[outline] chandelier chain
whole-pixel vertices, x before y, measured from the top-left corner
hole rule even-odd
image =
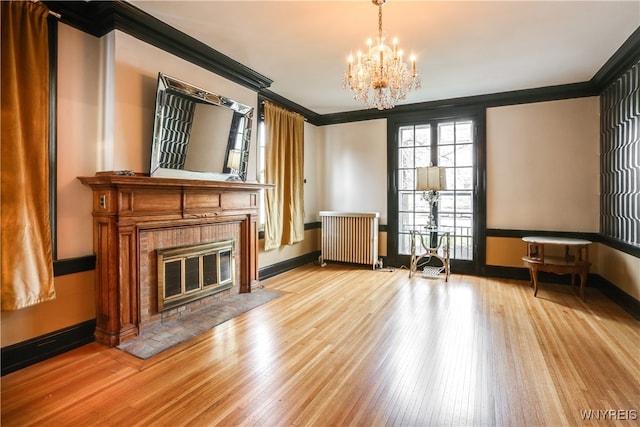
[[[378,34],[380,41],[382,38],[383,33],[382,30],[382,5],[379,5],[378,8]]]

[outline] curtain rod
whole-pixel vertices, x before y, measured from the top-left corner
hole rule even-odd
[[[50,15],[51,15],[58,19],[61,19],[61,14],[55,12],[50,10],[48,10],[49,16]],[[39,0],[31,0],[33,4],[34,3],[41,3],[41,1]],[[48,7],[46,8],[48,9]]]
[[[263,100],[259,103],[264,106],[265,103],[269,103],[275,106],[291,113],[292,113],[302,116],[305,122],[309,121],[308,120],[307,117],[306,117],[302,114],[279,104],[273,101],[269,100]]]

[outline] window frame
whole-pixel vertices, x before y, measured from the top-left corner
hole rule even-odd
[[[399,192],[397,178],[399,164],[398,153],[399,149],[397,140],[399,128],[403,126],[418,125],[436,122],[459,121],[467,119],[475,121],[475,145],[473,149],[475,168],[473,175],[473,189],[472,193],[473,201],[473,261],[452,259],[451,264],[453,272],[480,275],[484,274],[486,258],[486,110],[484,106],[466,108],[439,108],[412,113],[388,117],[387,122],[387,171],[388,191],[387,195],[388,207],[387,265],[408,265],[408,256],[399,254],[399,215],[398,196]]]

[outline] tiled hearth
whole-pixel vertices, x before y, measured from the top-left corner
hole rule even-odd
[[[258,289],[250,293],[236,294],[207,306],[207,307],[176,319],[161,323],[147,329],[135,339],[120,345],[119,348],[140,358],[147,359],[171,347],[191,339],[222,323],[280,296],[278,292],[262,289]]]
[[[239,222],[230,221],[189,225],[178,227],[145,228],[138,231],[138,262],[140,271],[139,280],[139,304],[140,308],[139,325],[141,333],[159,323],[199,310],[208,304],[214,303],[219,299],[227,299],[227,296],[240,294],[240,287],[237,279],[231,288],[163,311],[158,310],[158,251],[168,248],[179,247],[185,247],[203,242],[217,242],[227,240],[235,241],[238,249],[235,253],[235,271],[232,277],[239,278],[242,262],[240,258],[241,246],[241,227]]]

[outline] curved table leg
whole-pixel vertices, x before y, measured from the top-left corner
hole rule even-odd
[[[529,267],[530,277],[530,287],[532,287],[534,286],[533,273],[533,267]]]
[[[538,285],[538,269],[535,267],[533,267],[529,270],[531,270],[531,273],[534,290],[534,297],[537,297]]]
[[[586,283],[587,277],[587,273],[586,269],[584,269],[580,271],[580,295],[583,302],[585,301],[585,295],[584,290]]]

